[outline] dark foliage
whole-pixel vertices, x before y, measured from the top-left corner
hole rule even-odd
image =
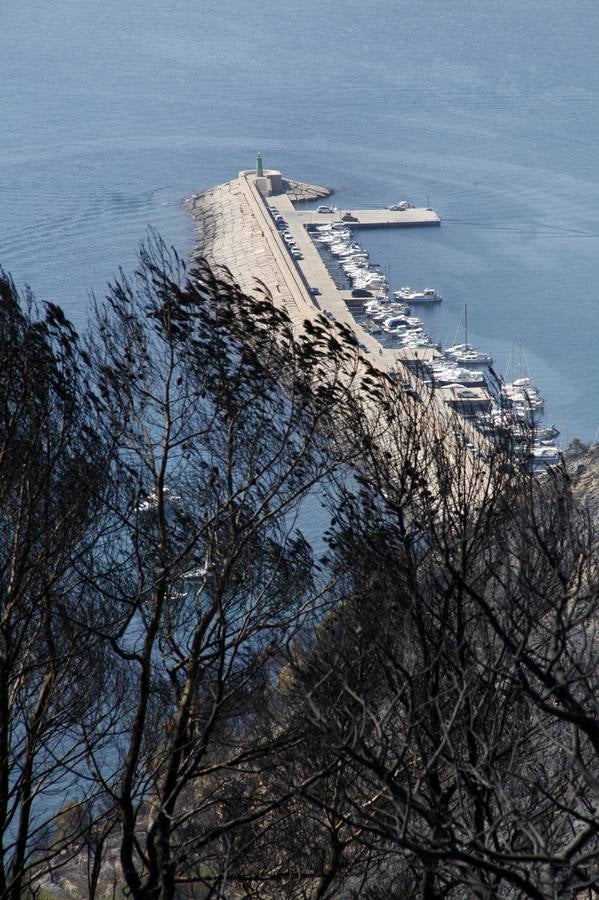
[[[574,505],[565,471],[534,481],[516,465],[505,442],[489,445],[484,459],[471,453],[458,420],[423,392],[421,402],[363,359],[350,332],[318,316],[298,336],[264,290],[245,297],[225,270],[212,271],[200,259],[191,270],[151,234],[132,279],[120,274],[82,342],[57,306],[19,297],[7,275],[0,280],[0,897],[17,900],[67,876],[86,897],[127,895],[140,900],[195,898],[578,897],[596,887],[598,872],[597,578],[590,525]],[[330,514],[326,558],[318,559],[298,526],[311,526],[316,502]]]

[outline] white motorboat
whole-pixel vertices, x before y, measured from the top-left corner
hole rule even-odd
[[[402,314],[407,313],[407,306],[395,302],[386,297],[376,297],[365,301],[363,305],[364,310],[367,315],[373,315],[379,312],[393,313]]]
[[[365,315],[370,319],[381,322],[386,318],[393,314],[400,315],[406,315],[409,310],[405,306],[384,300],[372,299],[374,300],[368,301],[368,305],[365,304],[364,309]]]
[[[408,340],[404,342],[403,346],[409,348],[417,349],[418,348],[426,348],[434,346],[433,342],[428,335],[423,333],[419,336]]]
[[[493,357],[487,352],[478,350],[469,344],[465,343],[455,345],[445,349],[445,354],[459,364],[486,364],[491,365],[493,362]]]
[[[345,243],[337,243],[330,246],[330,252],[335,256],[342,258],[346,258],[360,251],[357,250],[357,249]]]
[[[383,290],[385,286],[385,282],[378,279],[372,279],[356,277],[351,279],[353,287],[368,290]]]
[[[463,365],[478,365],[482,364],[493,365],[493,357],[485,351],[481,351],[474,349],[470,349],[470,350],[457,354],[453,357],[457,363]]]
[[[529,456],[530,468],[533,473],[540,474],[548,467],[558,465],[561,460],[561,452],[557,446],[544,446],[536,444],[531,448]]]
[[[398,299],[410,303],[427,303],[440,302],[444,299],[433,288],[427,288],[422,291],[415,291],[408,287],[404,287],[399,290],[394,292],[394,296]]]
[[[330,230],[327,231],[319,232],[314,235],[313,240],[317,243],[336,243],[345,237],[341,234]]]
[[[445,355],[449,357],[455,362],[461,365],[484,364],[489,365],[493,365],[493,357],[488,353],[477,349],[471,346],[468,342],[468,328],[467,305],[465,305],[463,316],[465,336],[464,343],[454,345],[446,348]]]
[[[381,285],[386,284],[386,280],[385,276],[381,275],[370,270],[366,268],[361,276],[361,280],[369,281],[372,284],[377,284]]]
[[[400,327],[406,327],[408,324],[408,318],[404,315],[395,315],[387,318],[382,322],[382,326],[385,331],[391,331]]]
[[[368,254],[367,254],[355,247],[348,247],[337,254],[341,260],[346,260],[358,258],[364,259],[368,259]]]
[[[399,343],[402,347],[429,346],[428,339],[422,329],[409,329],[402,333],[396,333],[395,336]],[[423,345],[422,341],[427,341],[427,343]]]
[[[479,370],[473,370],[461,368],[456,365],[443,364],[431,366],[434,381],[437,385],[442,386],[453,383],[458,383],[471,386],[483,386],[485,383],[485,378],[483,372]]]
[[[342,258],[340,264],[342,268],[353,266],[368,267],[368,258],[362,255],[355,255],[351,256]]]
[[[537,413],[543,410],[544,405],[544,401],[537,388],[533,383],[529,377],[515,379],[512,383],[503,384],[501,391],[502,395],[506,402],[515,407],[529,407]]]

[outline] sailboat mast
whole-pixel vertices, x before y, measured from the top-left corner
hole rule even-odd
[[[468,329],[467,308],[467,304],[465,304],[464,310],[465,332],[465,343],[467,349],[468,347]]]

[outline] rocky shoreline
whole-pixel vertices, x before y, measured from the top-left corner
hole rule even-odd
[[[595,528],[599,530],[599,445],[595,444],[581,452],[576,454],[570,453],[566,455],[566,462],[568,473],[572,481],[574,495],[579,504],[587,511]]]
[[[334,194],[334,190],[332,188],[300,182],[290,179],[283,178],[283,185],[288,196],[292,203],[296,203],[312,201],[319,199],[323,199]]]

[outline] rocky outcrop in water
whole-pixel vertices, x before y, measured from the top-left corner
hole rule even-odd
[[[283,179],[283,186],[289,198],[293,203],[310,201],[331,196],[334,192],[332,188],[299,182],[292,179]]]

